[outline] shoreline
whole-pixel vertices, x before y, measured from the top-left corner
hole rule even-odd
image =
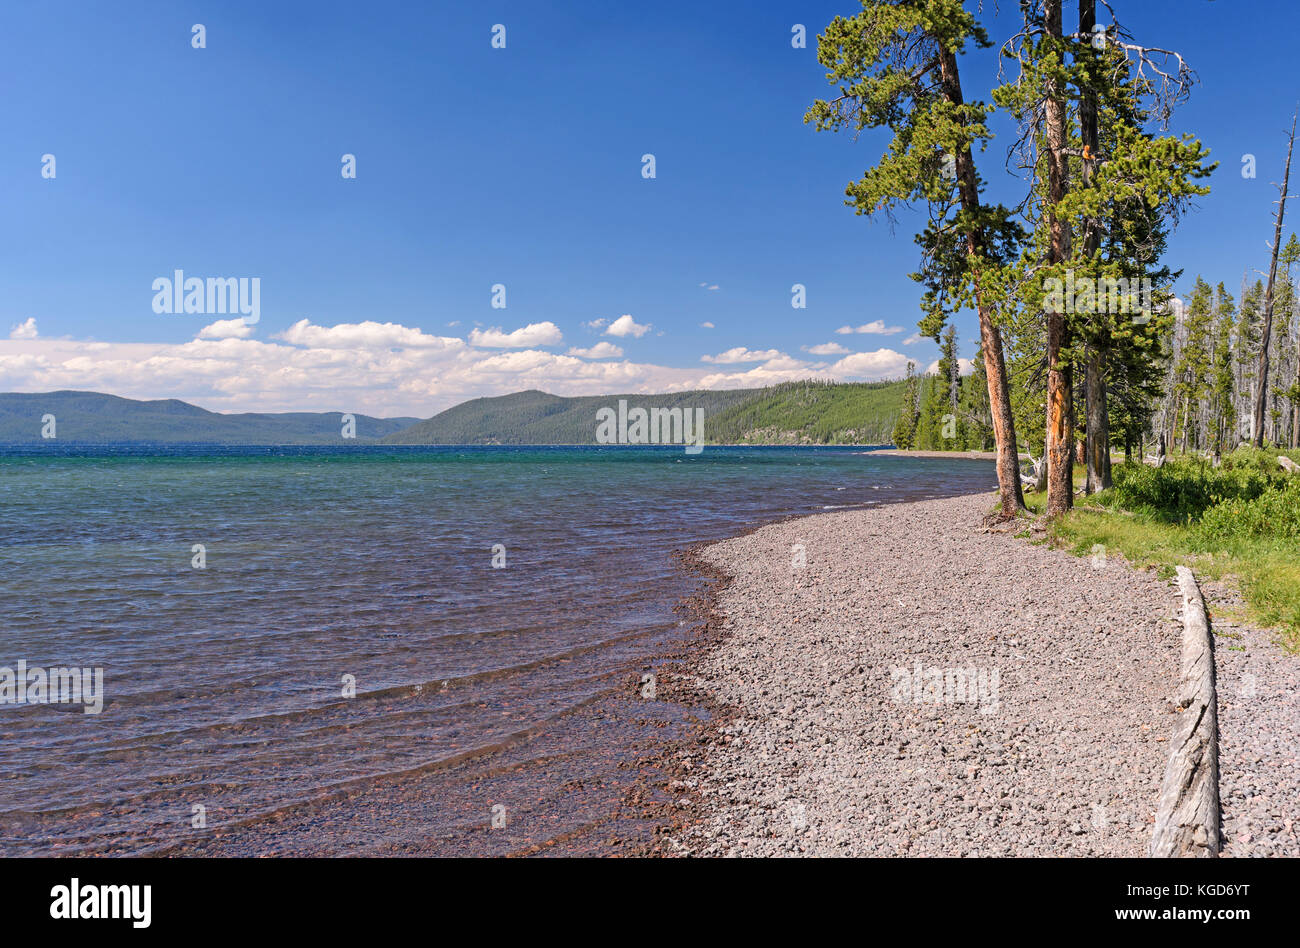
[[[1172,595],[1162,580],[1111,565],[1121,593],[1143,590],[1147,600],[1131,613],[1148,641],[1135,659],[1120,642],[1109,647],[1139,666],[1137,698],[1121,715],[1136,737],[1115,743],[1113,708],[1134,694],[1131,676],[1111,674],[1103,700],[1075,708],[1027,674],[1033,664],[1066,681],[1078,697],[1083,642],[1048,636],[1038,644],[984,624],[975,636],[950,638],[958,623],[946,622],[952,649],[915,632],[945,612],[917,591],[906,567],[870,571],[888,591],[863,604],[846,601],[864,577],[834,553],[844,539],[902,540],[904,550],[924,535],[952,554],[951,542],[916,531],[918,511],[933,521],[962,512],[967,533],[977,529],[989,497],[983,493],[789,518],[691,551],[701,564],[722,578],[709,587],[710,613],[680,674],[678,700],[710,708],[715,721],[703,721],[661,766],[670,772],[662,855],[1143,855],[1164,765],[1171,715],[1167,695],[1178,673]],[[887,642],[894,669],[969,665],[979,639],[992,635],[992,665],[1000,665],[1003,711],[985,715],[972,703],[889,702],[890,686],[900,680],[871,648]],[[977,545],[991,539],[1084,577],[1090,561],[981,532]],[[807,543],[807,565],[796,579],[786,547],[799,536]],[[913,609],[885,607],[883,599],[912,586]],[[939,571],[971,569],[950,557],[935,557]],[[964,616],[978,626],[986,604],[974,600]],[[1032,694],[1033,713],[1015,703],[1026,686]],[[1060,787],[1074,784],[1068,805],[1059,808]],[[1141,616],[1153,597],[1162,606],[1158,615]]]
[[[984,529],[981,517],[992,500],[983,493],[786,518],[686,551],[682,563],[706,579],[693,607],[703,620],[676,669],[672,700],[701,710],[692,732],[654,757],[658,772],[672,778],[639,795],[642,815],[659,823],[659,843],[626,851],[630,855],[693,856],[751,855],[1146,856],[1176,712],[1180,630],[1176,590],[1149,570],[1135,569],[1118,556],[1101,562]],[[1203,587],[1212,614],[1220,695],[1223,856],[1300,855],[1294,799],[1300,784],[1300,722],[1293,720],[1300,661],[1282,652],[1267,632],[1233,622],[1237,591],[1217,582]],[[898,597],[897,573],[879,579],[889,591],[864,605],[850,598],[877,573],[878,562],[849,553],[860,569],[815,562],[814,545],[807,543],[807,575],[793,579],[785,543],[830,532],[835,540],[904,538],[903,550],[923,536],[960,591],[957,597],[927,594],[919,607]],[[1015,648],[1001,655],[1001,706],[988,716],[971,703],[914,701],[915,688],[896,701],[897,670],[968,665],[977,648],[997,650],[1009,641]],[[1030,577],[990,588],[986,571],[1003,571],[1009,561]],[[1065,621],[1046,615],[1050,588],[1066,598]],[[1013,615],[991,616],[989,595],[1013,599]],[[916,529],[918,512],[949,526],[932,535]],[[827,614],[826,602],[852,613],[851,623]],[[1061,587],[1039,586],[1051,576],[1068,581]]]
[[[996,461],[998,456],[996,451],[953,451],[919,450],[888,448],[884,448],[871,452],[873,455],[920,458],[963,459],[991,461]],[[1017,456],[1023,460],[1028,460],[1030,456],[1022,452]]]

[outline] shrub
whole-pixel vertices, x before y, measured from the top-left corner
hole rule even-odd
[[[1261,452],[1250,454],[1234,452],[1219,469],[1202,459],[1180,458],[1170,460],[1161,468],[1138,464],[1121,465],[1114,470],[1115,498],[1121,506],[1131,510],[1146,512],[1162,521],[1185,523],[1198,519],[1210,508],[1229,501],[1251,501],[1261,496],[1274,485],[1282,482],[1283,475],[1275,460]]]
[[[1206,511],[1196,529],[1201,540],[1210,544],[1236,538],[1272,538],[1288,540],[1300,540],[1300,478],[1293,478],[1283,486],[1270,489],[1252,499],[1231,499],[1217,505]]]

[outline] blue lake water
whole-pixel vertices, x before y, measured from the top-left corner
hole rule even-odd
[[[534,816],[530,839],[561,836],[602,804],[583,792],[629,761],[627,728],[576,726],[573,712],[616,691],[684,627],[673,607],[699,584],[677,567],[671,552],[787,515],[990,489],[996,484],[992,462],[883,456],[859,448],[708,448],[696,456],[671,447],[391,447],[51,446],[0,448],[0,665],[102,667],[105,696],[102,714],[49,704],[0,705],[0,850],[7,854],[224,851],[214,839],[238,839],[237,852],[483,852],[475,814],[495,773]],[[323,801],[333,808],[314,826],[300,815]],[[296,835],[273,844],[268,826],[293,824]],[[204,547],[205,568],[193,566],[195,544]]]

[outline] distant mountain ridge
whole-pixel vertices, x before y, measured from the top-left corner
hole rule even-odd
[[[41,443],[42,418],[54,415],[57,440],[68,442],[132,442],[257,444],[596,444],[596,413],[601,408],[616,409],[621,399],[631,408],[703,410],[705,441],[711,444],[889,444],[903,401],[905,382],[834,383],[789,382],[758,389],[705,390],[649,395],[636,394],[564,397],[533,390],[466,401],[425,420],[412,417],[380,418],[354,413],[356,441],[344,440],[342,412],[218,413],[175,399],[142,401],[93,392],[0,393],[0,444]]]
[[[65,390],[46,393],[0,393],[0,443],[41,443],[44,415],[54,415],[56,440],[72,442],[141,442],[255,444],[310,444],[343,443],[343,412],[216,413],[176,399],[142,401],[99,393]],[[401,430],[420,420],[413,417],[379,418],[353,413],[357,443],[366,443]]]
[[[619,394],[565,398],[534,390],[467,401],[381,440],[389,444],[596,444],[596,412],[602,408],[614,408],[624,399],[630,408],[703,409],[706,443],[737,443],[777,444],[889,443],[902,404],[905,382],[865,383],[790,382],[759,389],[706,390],[654,395]]]
[[[616,409],[619,399],[627,400],[630,407],[703,409],[707,420],[711,416],[753,395],[752,390],[702,391],[654,395],[625,395],[562,397],[534,390],[502,396],[479,398],[455,406],[433,417],[383,439],[388,444],[595,444],[595,416],[598,409],[607,406]]]

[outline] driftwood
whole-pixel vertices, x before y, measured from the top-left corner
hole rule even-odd
[[[1217,856],[1221,845],[1220,807],[1218,769],[1218,739],[1214,649],[1204,601],[1191,570],[1183,566],[1176,567],[1183,600],[1182,662],[1177,704],[1182,710],[1174,734],[1160,794],[1150,852],[1153,857]]]
[[[1298,465],[1288,457],[1281,455],[1278,460],[1283,469],[1290,473],[1295,473],[1300,472],[1300,465]]]
[[[1030,469],[1027,473],[1023,468],[1020,472],[1023,490],[1032,491],[1046,490],[1046,453],[1042,458],[1035,459],[1032,454],[1025,452],[1030,462]]]
[[[1147,464],[1157,468],[1162,467],[1166,460],[1167,455],[1164,435],[1162,434],[1159,439],[1157,445],[1157,453],[1154,455],[1146,455],[1143,460]]]

